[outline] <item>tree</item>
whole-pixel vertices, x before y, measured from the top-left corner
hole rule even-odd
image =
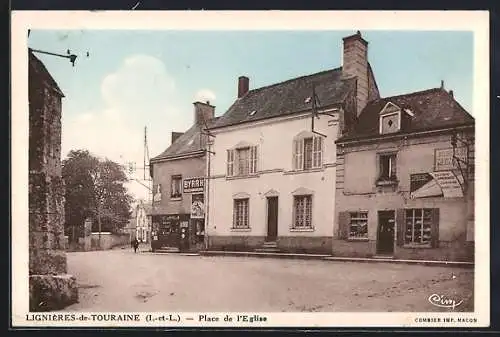
[[[92,219],[97,228],[93,227],[93,231],[107,231],[116,232],[127,224],[130,214],[130,209],[133,199],[127,192],[124,185],[128,180],[121,166],[108,159],[102,160],[92,155],[86,150],[72,150],[63,162],[62,173],[66,186],[65,222],[67,231],[76,229],[74,233],[67,233],[73,236],[81,236],[83,232],[83,224],[86,218]]]

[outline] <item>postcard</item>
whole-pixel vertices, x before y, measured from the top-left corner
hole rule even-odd
[[[12,327],[332,327],[486,327],[490,325],[489,242],[489,128],[489,12],[473,11],[320,11],[157,11],[136,10],[116,12],[12,12]]]

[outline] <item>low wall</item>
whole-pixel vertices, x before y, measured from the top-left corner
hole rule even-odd
[[[118,234],[107,232],[101,232],[101,243],[99,248],[99,232],[93,232],[87,239],[83,238],[79,238],[78,242],[66,243],[66,251],[78,251],[101,250],[106,250],[121,246],[130,245],[130,234]]]
[[[108,232],[102,232],[100,233],[96,232],[92,232],[90,236],[91,238],[91,249],[94,250],[103,249],[101,250],[111,249],[118,246],[130,245],[130,236],[127,234],[116,234]],[[100,246],[99,243],[99,235],[100,237]]]

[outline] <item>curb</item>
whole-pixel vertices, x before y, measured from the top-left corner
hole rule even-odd
[[[474,268],[474,263],[470,262],[444,261],[414,260],[393,259],[387,258],[366,258],[344,257],[338,257],[329,255],[313,254],[276,253],[254,252],[222,251],[201,251],[198,255],[205,256],[234,256],[247,257],[270,258],[281,258],[311,260],[317,260],[337,262],[349,262],[372,263],[385,263],[402,264],[415,265],[436,266],[447,267],[470,268]]]

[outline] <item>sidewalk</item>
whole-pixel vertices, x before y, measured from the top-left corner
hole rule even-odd
[[[200,256],[236,256],[247,257],[270,258],[308,259],[321,260],[325,261],[348,262],[381,263],[391,263],[408,264],[432,266],[461,267],[462,268],[474,268],[474,262],[442,261],[420,260],[408,260],[388,258],[367,258],[345,257],[338,257],[330,255],[312,254],[277,253],[271,252],[250,252],[228,251],[201,251]]]

